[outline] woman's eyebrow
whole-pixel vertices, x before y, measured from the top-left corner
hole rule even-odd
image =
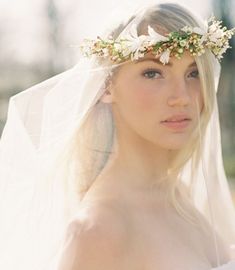
[[[161,64],[162,66],[162,62],[159,62],[161,61],[157,58],[143,58],[139,59],[135,62],[134,63],[136,64],[147,61],[156,62],[154,63]],[[196,62],[194,61],[188,65],[189,69],[191,67],[197,66]],[[173,66],[173,63],[171,62],[169,62],[165,65],[169,66]]]
[[[190,63],[188,67],[195,67],[193,66],[197,67],[197,65],[195,61],[191,63],[191,65]]]
[[[138,59],[135,63],[136,64],[143,62],[148,61],[154,62],[162,65],[162,61],[161,63],[160,60],[157,58],[140,58],[142,59]],[[172,66],[173,64],[170,62],[167,63],[168,66]]]

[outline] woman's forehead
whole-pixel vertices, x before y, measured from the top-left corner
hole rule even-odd
[[[148,64],[156,64],[160,67],[167,68],[174,68],[172,67],[178,68],[176,69],[183,67],[181,68],[185,69],[193,67],[197,67],[197,64],[195,59],[189,52],[185,51],[182,56],[180,60],[175,57],[171,57],[169,62],[167,64],[163,65],[163,63],[158,59],[161,57],[151,54],[153,53],[148,53],[143,57],[142,57],[137,60],[130,60],[122,63],[116,70],[116,74],[120,72],[121,71],[125,73],[127,70],[131,70],[140,67],[146,63],[145,65]]]
[[[146,54],[144,57],[140,58],[137,60],[129,62],[131,65],[132,66],[137,66],[141,64],[142,63],[155,63],[163,67],[173,67],[175,66],[180,67],[178,66],[186,67],[190,67],[197,66],[197,64],[195,58],[196,57],[191,56],[189,52],[184,52],[184,53],[180,59],[179,59],[175,57],[174,56],[170,58],[170,61],[166,64],[165,65],[160,61],[159,56],[156,56],[150,53]]]

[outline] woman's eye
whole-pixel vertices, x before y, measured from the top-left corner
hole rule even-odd
[[[198,70],[196,70],[192,71],[189,75],[190,77],[197,78],[199,77],[199,73]]]
[[[153,79],[160,76],[161,74],[159,71],[155,70],[148,70],[144,72],[143,75],[145,77],[151,79]]]

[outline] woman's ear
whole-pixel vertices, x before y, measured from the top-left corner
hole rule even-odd
[[[110,78],[108,78],[105,83],[104,90],[104,92],[100,99],[103,103],[113,103],[114,99],[113,94],[112,82]]]
[[[113,103],[113,97],[112,92],[108,89],[110,88],[106,88],[105,92],[104,93],[101,97],[100,100],[104,103]]]

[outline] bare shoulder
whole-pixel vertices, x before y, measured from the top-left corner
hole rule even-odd
[[[120,212],[104,205],[88,206],[80,211],[76,219],[72,220],[68,226],[64,245],[59,264],[58,270],[75,270],[79,269],[102,270],[108,269],[112,270],[121,269],[125,269],[126,259],[128,252],[128,236],[126,224]]]

